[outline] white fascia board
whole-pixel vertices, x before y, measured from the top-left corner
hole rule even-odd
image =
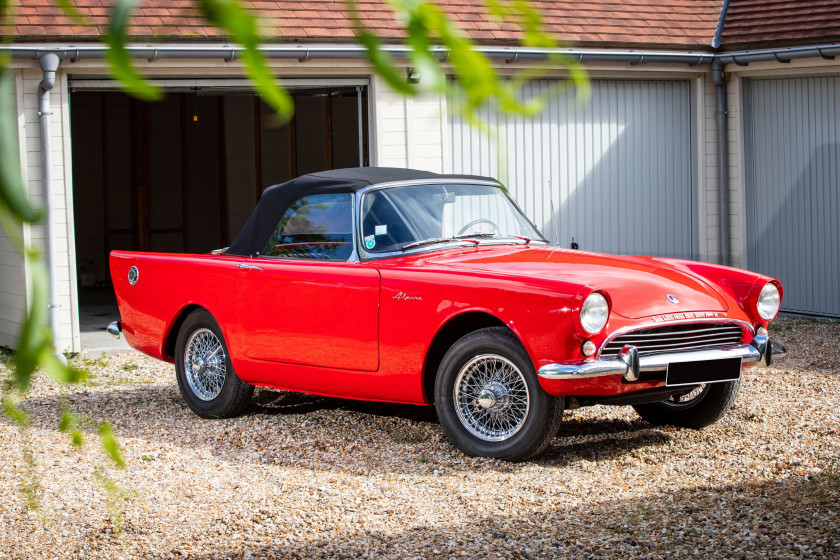
[[[206,78],[184,79],[166,79],[147,79],[150,84],[165,90],[177,90],[181,89],[189,91],[196,87],[206,90],[254,91],[254,84],[248,79],[210,79]],[[288,90],[318,87],[352,87],[369,85],[369,78],[284,78],[281,84]],[[74,78],[69,81],[70,90],[114,90],[121,89],[121,84],[117,80],[105,79],[94,79]]]

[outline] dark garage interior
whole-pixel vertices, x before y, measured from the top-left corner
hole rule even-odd
[[[75,235],[81,332],[100,331],[117,313],[108,270],[108,253],[115,249],[167,252],[205,253],[228,245],[244,223],[263,189],[302,174],[321,170],[368,165],[367,95],[364,86],[293,89],[296,113],[288,123],[278,126],[276,115],[252,92],[224,92],[196,89],[169,91],[161,102],[144,103],[117,91],[74,91],[71,95],[71,125]]]

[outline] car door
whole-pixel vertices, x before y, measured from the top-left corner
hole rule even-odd
[[[239,264],[237,287],[237,311],[243,350],[250,359],[362,371],[377,371],[379,362],[378,345],[380,276],[377,270],[363,263],[349,261],[352,251],[352,193],[307,196],[292,204],[277,226],[262,255],[245,259]]]

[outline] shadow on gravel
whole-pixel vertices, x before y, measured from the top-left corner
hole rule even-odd
[[[235,419],[205,420],[194,415],[184,403],[175,385],[137,386],[118,389],[74,392],[66,397],[72,411],[111,422],[119,438],[137,438],[184,448],[209,449],[215,456],[228,461],[294,465],[319,470],[348,470],[362,474],[387,472],[413,474],[441,467],[454,471],[479,469],[508,471],[520,467],[489,459],[465,457],[448,442],[439,424],[433,407],[366,402],[282,392],[258,390],[252,412]],[[582,461],[600,461],[614,458],[641,448],[667,444],[672,438],[641,421],[609,420],[582,420],[569,415],[558,436],[547,450],[529,463],[549,467],[562,467]],[[34,427],[55,431],[61,401],[55,397],[26,400],[24,407],[32,416]]]
[[[376,402],[351,400],[288,392],[283,392],[258,389],[255,395],[253,406],[253,412],[271,415],[282,415],[305,414],[317,411],[341,409],[375,416],[394,417],[425,423],[437,423],[437,417],[433,407]]]
[[[551,446],[538,456],[531,460],[532,463],[547,466],[563,467],[582,460],[593,461],[602,461],[612,459],[627,454],[636,449],[643,448],[649,448],[664,445],[671,441],[671,437],[648,427],[641,431],[628,434],[627,437],[605,438],[577,443],[566,443],[569,438],[563,427]]]
[[[451,558],[463,556],[474,558],[748,558],[761,557],[784,558],[837,558],[840,554],[840,520],[835,507],[840,499],[840,480],[830,473],[807,478],[793,477],[772,482],[681,488],[653,493],[639,500],[610,500],[598,495],[580,505],[553,504],[518,514],[513,510],[507,515],[478,516],[469,522],[416,525],[402,530],[384,532],[364,529],[361,522],[358,530],[340,530],[327,526],[321,532],[292,536],[279,532],[254,534],[255,539],[235,549],[205,549],[186,556],[207,560],[222,558]],[[252,519],[241,520],[242,525],[269,520],[274,512],[266,511]],[[256,541],[256,536],[276,543],[268,546]],[[180,551],[174,550],[170,553],[177,558]],[[245,530],[236,526],[226,530]]]

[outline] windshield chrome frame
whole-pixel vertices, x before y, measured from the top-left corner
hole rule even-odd
[[[353,235],[355,243],[354,256],[363,261],[377,260],[455,248],[472,247],[477,246],[469,240],[453,240],[449,242],[426,245],[404,251],[400,250],[378,253],[369,253],[362,244],[363,233],[361,229],[361,208],[364,195],[372,191],[407,186],[438,185],[477,185],[494,187],[500,190],[519,213],[540,237],[535,239],[530,242],[549,244],[540,231],[525,214],[508,193],[506,188],[499,181],[462,178],[431,178],[425,179],[380,183],[362,188],[355,192],[354,230]],[[514,244],[509,239],[501,240],[494,240],[490,238],[482,241],[480,245],[499,245]],[[520,238],[513,238],[520,242]]]

